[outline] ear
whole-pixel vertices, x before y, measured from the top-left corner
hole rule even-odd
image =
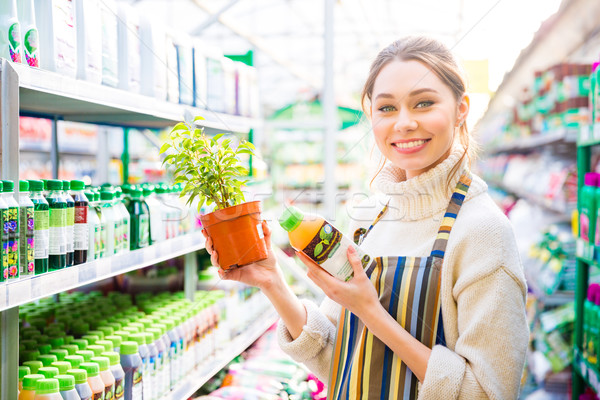
[[[465,121],[468,115],[470,107],[470,99],[469,95],[465,93],[462,97],[458,103],[457,110],[458,111],[457,116],[457,124]]]

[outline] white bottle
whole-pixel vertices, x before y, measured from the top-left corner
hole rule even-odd
[[[35,18],[35,9],[33,0],[19,0],[18,5],[18,15],[21,26],[23,58],[22,62],[32,67],[39,68],[39,35]]]
[[[101,228],[100,224],[100,220],[95,208],[96,204],[94,200],[94,194],[90,191],[86,191],[85,194],[89,201],[88,206],[88,215],[87,213],[88,221],[87,227],[88,229],[88,262],[92,261],[97,258],[96,251],[97,245],[96,241],[99,236],[100,230]]]
[[[73,0],[36,0],[35,5],[36,19],[39,33],[41,53],[40,54],[40,67],[44,69],[57,72],[70,77],[75,78],[77,74],[77,35],[75,25],[75,13]]]
[[[140,93],[140,88],[141,78],[140,27],[139,17],[133,8],[127,4],[119,3],[118,8],[118,64],[119,88],[135,93]]]
[[[121,229],[121,236],[122,240],[120,252],[126,252],[130,251],[130,215],[123,201],[122,192],[118,191],[116,199],[115,198],[116,209],[120,217],[122,222]]]
[[[206,46],[205,51],[207,62],[207,101],[208,109],[217,112],[226,112],[225,97],[225,73],[224,73],[222,60],[223,56],[219,49],[213,46]]]
[[[225,113],[233,115],[236,113],[236,74],[235,65],[234,61],[224,56],[221,60],[223,67],[224,74],[225,104]]]
[[[149,208],[150,218],[150,235],[151,243],[155,243],[160,242],[165,240],[165,230],[162,211],[160,202],[154,192],[154,187],[144,188],[144,200]]]
[[[113,191],[102,190],[100,196],[102,203],[102,214],[106,219],[106,240],[105,253],[107,257],[109,257],[116,254],[121,244],[120,238],[118,236],[120,228],[120,219],[114,210],[113,201]]]
[[[76,0],[77,41],[78,63],[77,78],[99,84],[102,82],[102,28],[99,4],[98,0]]]
[[[194,59],[194,99],[196,107],[206,109],[207,107],[207,67],[206,56],[204,52],[204,43],[198,39],[194,39],[193,45]]]
[[[177,50],[175,44],[175,39],[173,33],[168,31],[166,35],[166,45],[167,67],[167,100],[170,102],[179,103],[179,81],[177,59]]]
[[[152,20],[147,16],[142,16],[140,20],[141,47],[140,51],[141,55],[141,93],[148,96],[154,97],[162,101],[167,100],[167,67],[166,44],[166,35],[164,27],[160,22]]]
[[[118,38],[117,7],[114,0],[103,0],[99,2],[102,39],[102,84],[112,87],[118,87]]]
[[[193,48],[191,38],[187,35],[182,33],[175,36],[175,45],[177,52],[177,67],[179,82],[179,103],[189,105],[193,105],[194,101],[193,80],[194,82],[193,57]]]
[[[0,3],[0,57],[5,58],[14,62],[22,62],[21,30],[17,14],[17,9],[16,0],[2,0]]]

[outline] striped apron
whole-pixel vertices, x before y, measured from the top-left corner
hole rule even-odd
[[[440,291],[442,263],[450,232],[471,183],[471,174],[467,173],[460,178],[454,191],[440,227],[430,257],[378,257],[367,267],[366,272],[378,292],[381,304],[398,323],[422,343],[431,348],[436,344],[445,345],[441,307]],[[370,332],[358,318],[346,309],[342,309],[338,323],[328,390],[328,400],[349,399],[397,399],[412,400],[417,398],[418,381],[412,372],[392,350]],[[354,234],[354,241],[360,245],[387,210],[387,204],[368,229],[360,228]]]

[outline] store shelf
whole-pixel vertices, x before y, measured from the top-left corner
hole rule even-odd
[[[535,134],[529,137],[518,139],[506,144],[489,150],[490,154],[531,150],[544,146],[559,143],[577,143],[580,129],[576,128],[561,128],[545,133]]]
[[[527,286],[532,292],[538,300],[546,306],[550,306],[550,307],[563,305],[575,300],[575,293],[571,291],[557,291],[554,293],[549,295],[545,293],[540,289],[534,276],[526,269],[525,272]]]
[[[490,185],[500,189],[519,198],[524,199],[533,204],[543,208],[547,210],[561,215],[566,218],[571,219],[571,213],[576,207],[574,204],[571,208],[565,204],[566,205],[559,205],[555,204],[548,199],[540,198],[523,191],[513,189],[506,187],[503,183],[491,180],[486,180]]]
[[[227,365],[230,361],[241,353],[260,337],[263,333],[277,321],[278,316],[271,305],[269,309],[241,334],[229,343],[226,348],[205,364],[199,367],[190,374],[169,393],[161,399],[164,400],[176,400],[187,399],[193,395],[197,390],[213,376]]]
[[[11,64],[19,76],[20,113],[24,115],[46,117],[57,116],[66,120],[99,124],[152,128],[165,128],[184,120],[190,120],[199,115],[207,119],[201,124],[208,128],[236,132],[247,132],[258,123],[256,119],[224,114],[198,108],[163,101],[147,96],[71,78],[52,72],[31,68],[24,64]]]
[[[145,248],[67,268],[37,276],[23,278],[0,284],[0,311],[21,305],[35,300],[78,287],[151,265],[204,248],[204,238],[201,232],[194,233],[171,239]]]
[[[573,369],[584,379],[588,386],[592,388],[596,393],[600,393],[600,375],[596,369],[584,359],[581,353],[577,347],[574,350],[573,365]]]

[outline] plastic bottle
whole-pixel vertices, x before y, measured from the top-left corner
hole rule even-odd
[[[66,266],[69,267],[74,265],[74,233],[75,205],[74,200],[69,193],[70,187],[70,182],[65,180],[62,183],[62,195],[67,203],[66,220]]]
[[[155,190],[157,194],[157,197],[161,205],[162,215],[162,219],[164,223],[165,233],[165,239],[170,239],[176,237],[177,210],[170,201],[169,192],[168,188],[163,185],[161,186],[157,186]]]
[[[35,274],[37,275],[48,272],[49,242],[49,205],[42,193],[43,191],[43,182],[38,180],[30,180],[31,201],[34,205],[34,254]]]
[[[81,400],[88,400],[92,399],[93,393],[87,379],[87,374],[86,370],[78,368],[79,369],[72,369],[66,372],[67,374],[73,376],[75,380],[75,388]]]
[[[34,251],[35,253],[34,232],[34,205],[30,198],[29,187],[29,182],[21,180],[19,183],[19,212],[20,244],[19,248],[20,256],[19,268],[21,276],[33,275],[35,272]]]
[[[41,379],[45,379],[44,375],[38,374],[32,374],[26,375],[23,379],[23,388],[19,394],[18,400],[34,400],[35,396],[35,392],[37,387],[37,381]]]
[[[56,367],[49,366],[45,366],[41,368],[39,368],[38,373],[43,375],[48,379],[52,378],[59,374],[59,369]]]
[[[154,97],[162,101],[167,100],[167,85],[166,34],[163,25],[158,21],[153,21],[146,15],[140,15],[140,30],[141,40],[143,44],[140,49],[141,63],[141,93],[147,96]]]
[[[8,227],[9,221],[8,206],[4,200],[2,196],[0,196],[0,231],[1,257],[0,282],[7,281],[9,274],[8,262],[9,254],[9,246],[8,248],[9,240]],[[2,180],[0,183],[0,193],[2,192],[3,188]],[[3,229],[6,225],[7,229]]]
[[[79,394],[77,392],[75,388],[75,378],[71,375],[62,374],[56,376],[55,379],[57,379],[59,383],[59,389],[62,400],[80,400]]]
[[[118,47],[119,83],[119,88],[135,93],[140,93],[141,71],[141,63],[140,22],[136,11],[130,6],[119,2],[118,7]]]
[[[3,0],[0,4],[0,57],[19,63],[22,62],[21,55],[22,50],[21,41],[21,30],[18,18],[16,0]]]
[[[25,63],[31,67],[39,67],[39,37],[35,17],[35,9],[33,0],[19,0],[18,5],[18,17],[21,24],[22,40],[22,48],[25,60]]]
[[[49,221],[49,271],[61,269],[66,267],[67,241],[67,203],[65,199],[62,195],[62,181],[58,180],[49,180],[47,183],[49,192],[46,198],[48,202],[50,210]]]
[[[117,187],[115,203],[117,211],[121,218],[121,243],[120,252],[125,252],[130,250],[130,227],[131,223],[130,219],[130,215],[124,203],[124,198],[123,198],[121,189]]]
[[[37,360],[30,360],[32,361],[27,361],[23,362],[23,366],[29,367],[31,371],[31,374],[37,374],[39,369],[39,368],[43,367],[43,363],[41,361]]]
[[[590,196],[585,198],[586,203],[584,203],[584,199],[582,197],[582,214],[584,209],[588,207],[590,212],[589,216],[590,220],[589,227],[589,245],[590,253],[583,255],[592,259],[600,260],[600,212],[599,208],[600,194],[600,174],[594,174],[596,187],[593,188],[588,191],[588,186],[583,186],[581,193],[581,197]]]
[[[102,213],[106,220],[106,255],[109,256],[116,254],[121,244],[117,234],[120,230],[120,219],[116,213],[113,206],[113,195],[112,191],[106,190],[102,190],[100,194],[100,198],[102,202]]]
[[[66,361],[56,361],[51,364],[51,366],[57,368],[58,370],[58,374],[65,374],[68,370],[73,368],[70,362]],[[65,359],[63,356],[63,360]]]
[[[171,368],[172,364],[171,360],[171,341],[168,335],[167,325],[160,323],[155,323],[154,326],[161,331],[160,336],[161,334],[160,341],[162,342],[164,350],[163,354],[162,363],[162,386],[163,388],[162,393],[163,395],[170,390],[171,386]],[[161,317],[160,321],[164,322]]]
[[[354,247],[365,268],[371,258],[350,240],[342,235],[335,227],[319,216],[305,216],[303,212],[296,207],[290,206],[283,213],[279,220],[280,225],[288,232],[290,243],[294,249],[301,251],[333,276],[343,281],[348,281],[353,275],[353,270],[347,256],[347,250],[350,246]]]
[[[587,317],[588,322],[587,327],[587,335],[584,335],[584,346],[586,350],[586,358],[593,365],[596,365],[598,353],[596,337],[599,331],[598,323],[600,320],[597,318],[600,316],[598,312],[599,310],[596,301],[598,296],[599,288],[597,284],[591,284],[588,290],[588,305],[587,310],[588,314]],[[584,323],[586,318],[584,317]]]
[[[94,194],[92,191],[86,190],[84,194],[88,200],[87,215],[87,233],[88,241],[87,260],[91,261],[97,258],[96,255],[96,244],[95,239],[100,237],[100,220],[94,206]]]
[[[99,219],[100,223],[100,227],[98,231],[95,231],[95,259],[106,257],[107,253],[106,247],[107,245],[107,231],[108,227],[106,215],[102,212],[102,204],[100,200],[100,194],[94,191],[94,209]]]
[[[142,377],[143,367],[142,360],[139,354],[139,350],[137,342],[131,341],[126,341],[121,344],[121,352],[120,361],[125,373],[124,384],[124,400],[135,400],[143,398]]]
[[[91,389],[93,394],[91,399],[103,399],[105,391],[105,384],[100,376],[98,364],[93,362],[85,362],[80,365],[80,369],[86,370],[87,375],[87,381]]]
[[[65,357],[65,361],[69,362],[71,365],[73,370],[74,369],[78,369],[81,364],[81,363],[85,362],[84,358],[81,355],[73,354]]]
[[[19,275],[19,205],[14,196],[14,183],[11,181],[3,180],[2,198],[8,207],[8,219],[4,225],[4,230],[8,229],[8,276],[4,279],[18,279]]]
[[[171,363],[170,386],[170,390],[174,387],[178,381],[181,375],[182,365],[182,359],[180,351],[180,342],[182,339],[179,335],[174,320],[167,317],[164,321],[167,325],[167,334],[170,340],[170,357]]]
[[[160,201],[158,200],[154,191],[154,186],[151,185],[143,188],[144,201],[148,208],[150,221],[150,239],[149,243],[152,244],[165,240],[165,230],[163,218],[163,214]]]
[[[143,399],[152,399],[153,395],[152,390],[153,384],[150,371],[150,352],[148,347],[146,343],[146,335],[143,333],[137,333],[130,336],[129,340],[137,342],[139,354],[142,360],[142,377]]]
[[[73,233],[74,259],[74,265],[85,263],[88,259],[88,253],[89,239],[88,234],[89,230],[88,225],[88,217],[89,201],[83,191],[85,186],[84,181],[74,180],[71,183],[71,192],[74,203],[74,229]]]
[[[100,10],[97,0],[76,0],[75,3],[77,27],[77,48],[78,58],[77,79],[85,80],[99,84],[102,82],[102,32],[101,19],[99,18]]]
[[[18,389],[20,393],[23,389],[23,380],[26,375],[30,375],[31,371],[29,367],[24,365],[19,367],[18,369],[19,379]]]
[[[104,0],[99,2],[102,36],[102,84],[113,87],[118,87],[118,39],[117,8],[116,3],[112,0]]]
[[[115,394],[115,378],[110,370],[110,362],[108,358],[102,356],[92,357],[92,362],[98,364],[100,377],[104,385],[104,399],[113,399]]]
[[[110,366],[110,371],[115,380],[114,387],[114,399],[117,400],[123,398],[124,392],[124,381],[125,373],[120,363],[120,358],[119,353],[115,352],[104,352],[101,356],[108,358]]]
[[[131,200],[128,205],[128,211],[131,218],[130,229],[130,249],[133,250],[149,246],[148,245],[149,235],[149,212],[148,207],[141,198],[143,189],[135,188],[130,191]]]
[[[59,392],[59,383],[57,379],[39,379],[36,383],[36,392],[34,400],[63,400]]]
[[[161,330],[157,328],[146,328],[147,335],[151,335],[151,342],[149,345],[151,361],[154,360],[154,376],[153,380],[154,386],[153,393],[155,393],[157,398],[161,397],[166,392],[166,388],[164,376],[164,367],[165,347],[163,342],[161,339]]]

